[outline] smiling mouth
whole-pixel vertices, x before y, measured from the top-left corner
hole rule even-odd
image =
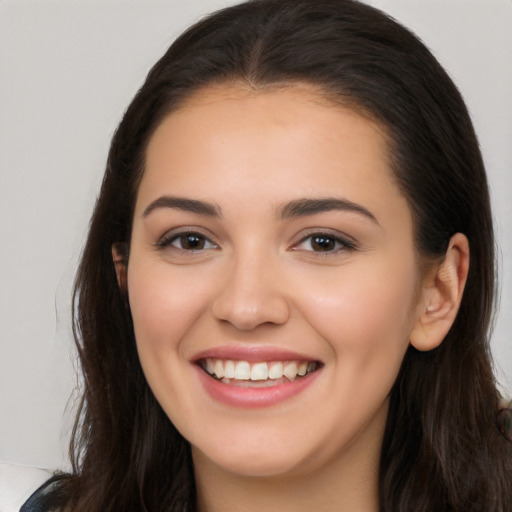
[[[293,382],[306,376],[318,370],[321,364],[315,361],[283,361],[257,362],[253,363],[242,360],[232,360],[213,358],[205,358],[198,361],[199,366],[209,375],[213,378],[224,383],[241,387],[270,387],[286,383]]]

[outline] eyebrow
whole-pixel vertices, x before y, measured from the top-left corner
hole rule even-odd
[[[379,224],[375,216],[366,208],[358,204],[348,200],[340,198],[304,198],[291,201],[278,210],[279,216],[283,219],[287,219],[312,215],[325,212],[336,210],[351,212],[363,215],[375,223]]]
[[[363,215],[375,223],[379,224],[375,216],[367,209],[361,205],[345,199],[339,198],[301,198],[289,202],[278,208],[277,213],[280,218],[284,220],[298,217],[302,217],[335,210],[352,212]],[[170,196],[162,196],[149,204],[145,209],[142,215],[143,218],[147,217],[152,211],[162,208],[166,208],[177,209],[210,217],[218,218],[222,218],[222,211],[220,206],[214,203],[196,199]]]
[[[201,200],[169,196],[162,196],[149,204],[145,209],[142,215],[143,218],[147,217],[152,211],[162,208],[166,208],[177,209],[210,217],[221,218],[221,208],[216,204]]]

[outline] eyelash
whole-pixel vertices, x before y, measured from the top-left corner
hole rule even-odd
[[[171,246],[175,249],[188,252],[199,252],[208,249],[216,249],[218,246],[202,233],[195,231],[183,231],[185,232],[169,233],[163,236],[157,243],[157,247],[162,249]],[[204,245],[199,248],[187,248],[183,247],[183,243],[188,239],[190,243],[192,238],[194,238]],[[181,240],[181,247],[174,245],[174,243]],[[203,247],[206,245],[210,245],[207,247]]]
[[[343,251],[352,251],[357,248],[354,242],[329,232],[313,232],[302,238],[298,244],[294,245],[293,250],[301,250],[301,245],[306,244],[309,240],[309,247],[312,249],[305,249],[305,251],[328,255],[331,254],[336,254]],[[312,246],[316,238],[317,243],[327,242],[330,246],[334,245],[332,248],[330,247],[325,250],[314,250]]]
[[[335,254],[341,251],[351,251],[356,249],[356,244],[346,238],[327,232],[313,232],[302,238],[297,244],[292,247],[292,250],[304,250],[308,252],[323,254]],[[165,248],[171,246],[176,249],[187,252],[199,252],[210,249],[216,249],[219,247],[202,233],[195,231],[185,231],[177,233],[169,233],[163,236],[156,244],[158,248]],[[194,238],[200,246],[199,248],[188,247],[184,247],[183,243],[191,243]],[[326,248],[318,250],[313,249],[313,243],[322,244],[327,244]],[[309,242],[309,248],[300,247]],[[179,241],[180,247],[174,244]]]

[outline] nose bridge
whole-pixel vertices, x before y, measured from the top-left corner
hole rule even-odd
[[[282,324],[289,318],[289,307],[283,289],[280,285],[278,256],[267,249],[252,246],[236,253],[233,259],[233,266],[228,270],[226,279],[222,282],[220,290],[213,303],[213,314],[220,320],[229,322],[239,330],[250,330],[262,324]]]

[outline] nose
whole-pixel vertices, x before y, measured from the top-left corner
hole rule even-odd
[[[234,267],[231,268],[226,278],[222,283],[220,291],[213,302],[212,309],[213,315],[219,320],[229,323],[239,330],[244,331],[250,331],[263,324],[278,325],[286,323],[290,315],[290,310],[285,291],[278,269],[267,260],[253,256],[249,258],[239,258]]]

